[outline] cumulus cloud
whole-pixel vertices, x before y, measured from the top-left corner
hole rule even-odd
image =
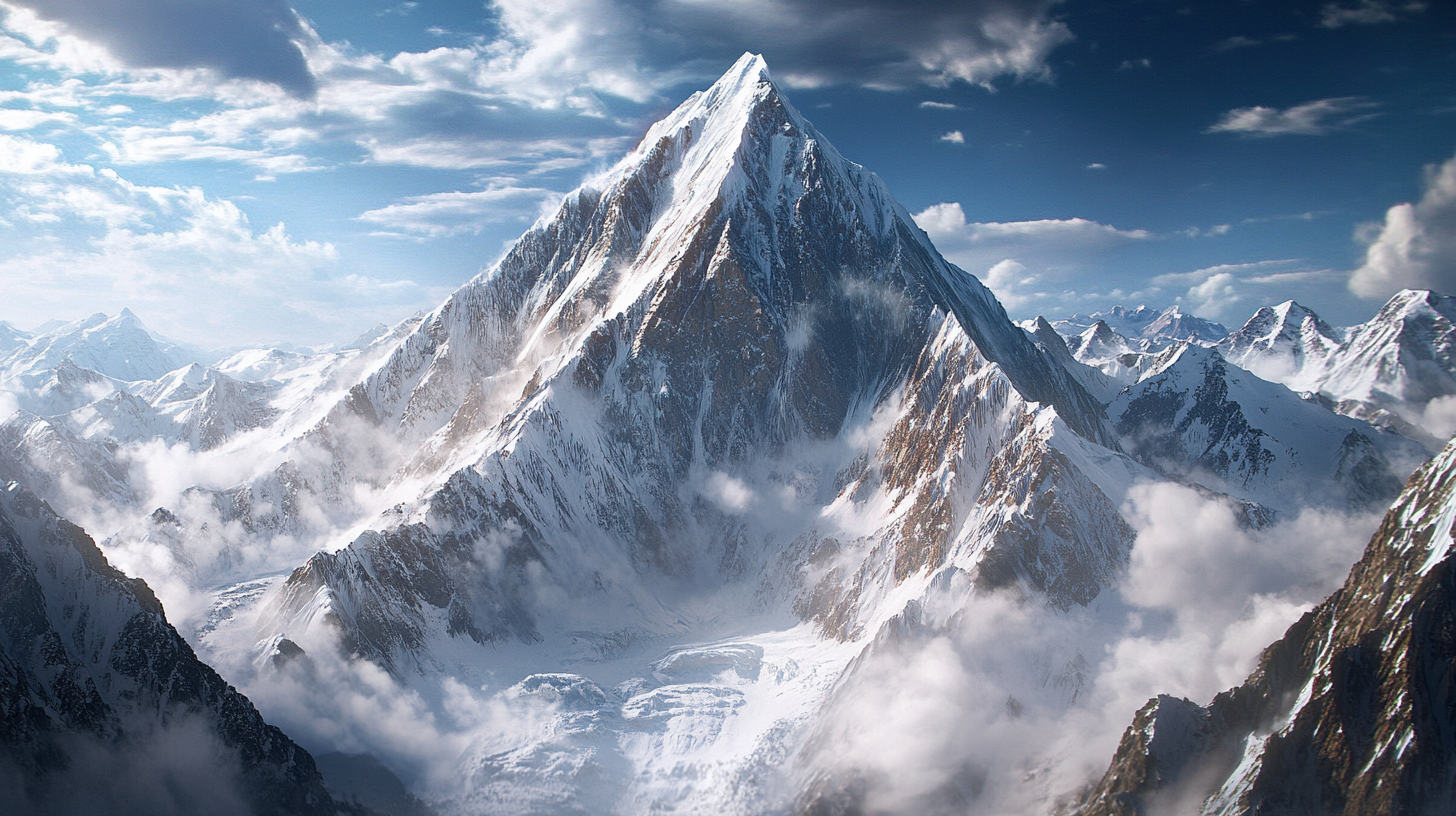
[[[316,86],[297,41],[305,38],[304,27],[285,0],[192,0],[184,3],[144,0],[10,0],[11,4],[28,8],[44,19],[61,23],[78,35],[105,47],[125,64],[145,68],[207,68],[229,78],[257,80],[272,83],[298,96],[312,96]]]
[[[1377,115],[1371,110],[1379,105],[1375,102],[1359,97],[1340,97],[1317,100],[1283,109],[1261,106],[1239,108],[1228,111],[1219,122],[1209,128],[1208,133],[1228,132],[1260,137],[1284,135],[1320,135],[1349,126]]]
[[[1456,292],[1456,156],[1440,165],[1427,168],[1424,194],[1419,202],[1398,204],[1387,211],[1383,225],[1370,225],[1356,234],[1368,242],[1363,264],[1349,275],[1349,288],[1357,295],[1368,298],[1386,298],[1402,288],[1432,289],[1446,293]]]
[[[940,141],[956,144],[964,144],[966,139],[960,130],[952,130],[939,137]]]
[[[920,84],[943,85],[957,81],[988,85],[1000,77],[1035,78],[1048,75],[1046,60],[1051,51],[1072,38],[1067,26],[1049,16],[1054,4],[1045,0],[972,4],[933,0],[893,3],[882,0],[766,0],[748,5],[660,0],[632,3],[615,0],[575,0],[547,5],[519,0],[496,0],[510,60],[549,72],[566,71],[578,76],[591,76],[593,88],[634,98],[652,95],[657,66],[678,65],[683,72],[713,75],[745,49],[764,53],[780,80],[799,87],[851,82],[881,88],[902,88]]]
[[[935,0],[891,4],[882,0],[765,0],[750,6],[667,0],[568,0],[547,4],[524,0],[495,0],[491,34],[422,52],[375,54],[323,40],[282,1],[207,0],[179,6],[166,0],[116,0],[98,4],[67,0],[15,0],[5,17],[0,58],[59,71],[62,81],[39,76],[22,91],[1,92],[35,110],[8,118],[13,127],[60,123],[62,109],[90,117],[69,125],[96,140],[114,164],[148,164],[181,160],[229,162],[257,168],[262,178],[317,169],[360,158],[370,162],[447,169],[478,169],[515,178],[597,165],[624,149],[637,131],[622,102],[662,105],[684,84],[710,81],[746,49],[765,52],[780,82],[804,87],[847,82],[885,89],[1046,77],[1050,51],[1072,38],[1065,25],[1051,16],[1054,0],[1023,0],[971,5]],[[105,117],[119,97],[165,101],[209,100],[205,113],[179,107],[125,127]]]
[[[547,189],[524,187],[505,187],[483,191],[439,193],[408,198],[401,202],[362,213],[358,219],[378,228],[380,234],[404,237],[435,238],[466,232],[478,233],[487,224],[526,218],[559,199],[559,195]]]

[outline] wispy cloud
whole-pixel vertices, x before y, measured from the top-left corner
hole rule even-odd
[[[954,110],[959,109],[956,104],[927,100],[919,102],[919,107],[923,109]]]
[[[379,234],[417,238],[437,238],[465,232],[477,233],[488,224],[521,219],[523,213],[530,213],[558,200],[559,194],[546,189],[527,187],[505,187],[481,191],[439,193],[408,198],[401,202],[365,212],[358,216],[360,220],[379,228]]]
[[[1325,28],[1338,28],[1349,25],[1369,25],[1396,22],[1406,15],[1424,11],[1428,3],[1423,2],[1413,2],[1395,3],[1384,0],[1361,0],[1351,6],[1343,3],[1328,3],[1321,9],[1320,25]]]
[[[953,202],[934,205],[913,216],[947,258],[983,280],[1010,309],[1017,310],[1049,302],[1078,282],[1089,260],[1116,248],[1152,239],[1154,234],[1142,229],[1125,230],[1083,218],[1034,220],[1014,222],[968,222],[961,204]]]
[[[1184,290],[1176,299],[1194,313],[1211,319],[1228,320],[1245,317],[1249,308],[1265,303],[1270,286],[1286,293],[1303,291],[1300,297],[1309,301],[1309,296],[1338,283],[1344,274],[1332,269],[1313,268],[1303,259],[1270,259],[1261,261],[1213,265],[1188,272],[1163,274],[1152,279],[1152,285]]]
[[[1360,97],[1339,97],[1313,101],[1282,110],[1264,106],[1239,108],[1228,111],[1219,122],[1208,129],[1209,133],[1228,132],[1263,137],[1282,135],[1321,135],[1378,115],[1371,110],[1379,104]]]
[[[965,138],[961,130],[953,130],[939,137],[940,141],[956,144],[965,144]]]
[[[234,202],[214,198],[197,188],[151,186],[132,182],[114,171],[66,161],[56,146],[0,133],[0,201],[6,202],[7,246],[0,253],[0,274],[12,307],[26,310],[26,320],[118,309],[127,304],[159,315],[157,328],[180,339],[225,346],[285,335],[322,342],[344,335],[360,322],[392,321],[407,311],[404,304],[431,306],[444,294],[406,280],[384,281],[338,271],[339,254],[331,243],[296,239],[282,223],[258,230]],[[224,301],[228,308],[198,311],[196,304]]]

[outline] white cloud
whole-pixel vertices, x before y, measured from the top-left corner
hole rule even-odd
[[[1378,115],[1370,111],[1378,104],[1360,97],[1339,97],[1312,101],[1282,110],[1264,106],[1239,108],[1228,111],[1219,122],[1208,129],[1208,133],[1229,132],[1264,137],[1280,135],[1321,135]]]
[[[478,233],[487,224],[532,217],[544,207],[559,200],[558,193],[539,188],[505,187],[483,191],[439,193],[415,197],[361,214],[358,219],[379,228],[381,234],[422,238],[436,238],[466,232]]]
[[[1242,35],[1236,35],[1225,39],[1216,44],[1213,50],[1218,51],[1226,51],[1257,46],[1263,43],[1259,40]]]
[[[1370,227],[1361,231],[1369,236],[1364,263],[1350,274],[1349,289],[1361,297],[1383,299],[1403,288],[1433,289],[1447,294],[1456,292],[1456,156],[1441,165],[1428,167],[1424,194],[1419,202],[1398,204],[1387,211],[1383,225]]]
[[[1077,294],[1070,289],[1080,281],[1087,261],[1100,254],[1154,237],[1146,230],[1124,230],[1086,219],[1044,219],[1016,222],[968,222],[961,204],[952,202],[933,205],[913,217],[947,259],[982,279],[1010,311],[1047,310],[1053,305],[1074,300]]]
[[[1151,68],[1151,60],[1147,58],[1142,58],[1134,60],[1124,60],[1119,66],[1119,70],[1147,69]]]
[[[956,144],[965,144],[965,138],[961,130],[953,130],[939,137],[940,141]]]
[[[919,103],[919,107],[923,109],[952,110],[958,109],[957,105],[950,103],[946,103],[927,100]]]
[[[1264,304],[1274,292],[1282,299],[1292,297],[1307,302],[1316,302],[1344,275],[1336,270],[1316,268],[1299,268],[1305,264],[1301,259],[1273,259],[1254,262],[1215,265],[1188,272],[1163,274],[1152,279],[1153,286],[1187,288],[1176,300],[1192,313],[1210,319],[1225,321],[1236,321],[1247,317],[1251,307]]]
[[[957,202],[935,204],[914,216],[916,222],[948,256],[973,247],[1003,247],[1018,245],[1039,249],[1058,248],[1097,249],[1151,238],[1153,234],[1144,230],[1123,230],[1083,218],[1059,219],[1043,219],[1014,222],[967,222],[962,206]]]
[[[292,238],[282,224],[256,231],[236,203],[209,197],[198,188],[166,188],[133,183],[111,170],[66,162],[54,146],[0,133],[0,200],[8,204],[12,222],[30,222],[39,228],[12,224],[11,243],[0,255],[0,280],[4,280],[9,314],[28,321],[100,311],[115,312],[127,304],[155,315],[155,328],[178,338],[213,346],[287,336],[320,341],[336,339],[362,322],[392,322],[412,309],[432,305],[443,295],[407,281],[386,282],[335,272],[339,255],[331,244]],[[206,303],[226,304],[226,308],[198,309]]]
[[[1379,514],[1353,515],[1307,511],[1263,531],[1244,529],[1230,506],[1185,487],[1163,483],[1134,485],[1122,510],[1138,533],[1126,575],[1097,601],[1098,611],[1075,609],[1060,615],[1007,594],[969,592],[968,599],[947,579],[946,602],[929,593],[906,626],[884,628],[826,709],[821,730],[809,739],[811,770],[856,781],[866,812],[926,813],[973,789],[975,813],[1042,813],[1059,797],[1101,775],[1133,713],[1155,694],[1169,693],[1202,703],[1245,680],[1263,650],[1307,609],[1339,585],[1379,520]]]
[[[1096,162],[1086,165],[1085,169],[1092,170],[1102,170],[1107,168],[1106,164]]]

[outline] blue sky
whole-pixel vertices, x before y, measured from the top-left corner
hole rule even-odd
[[[1456,292],[1456,3],[1389,0],[1178,2],[791,0],[496,0],[190,0],[0,0],[0,318],[21,327],[129,306],[159,333],[202,345],[343,343],[368,327],[436,306],[565,193],[624,154],[649,125],[748,51],[762,53],[790,98],[845,155],[879,173],[949,258],[990,284],[1015,318],[1174,302],[1202,316],[1237,325],[1259,306],[1294,297],[1339,324],[1368,319],[1382,300],[1405,285]]]

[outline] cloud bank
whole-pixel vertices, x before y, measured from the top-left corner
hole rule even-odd
[[[1350,274],[1349,289],[1360,297],[1384,299],[1403,288],[1431,289],[1444,293],[1456,293],[1456,156],[1439,165],[1427,168],[1424,194],[1417,203],[1402,203],[1388,209],[1383,225],[1370,225],[1356,234],[1367,242],[1364,263]]]

